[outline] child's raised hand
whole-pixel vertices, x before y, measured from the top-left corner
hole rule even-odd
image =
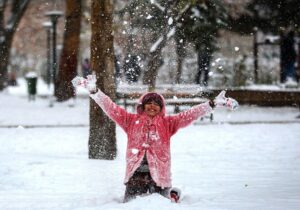
[[[96,75],[92,74],[90,75],[88,75],[87,78],[87,88],[89,91],[90,92],[95,92],[97,89],[96,84],[97,78],[96,80]]]
[[[88,74],[87,79],[83,78],[84,77],[77,76],[71,81],[73,85],[75,88],[78,87],[82,87],[88,89],[89,92],[95,92],[97,90],[96,85],[96,80],[97,82],[96,75],[89,75]]]
[[[224,89],[213,101],[216,107],[226,107],[232,110],[236,110],[237,109],[239,105],[237,101],[235,99],[231,98],[229,98],[225,97],[225,95],[226,91]]]

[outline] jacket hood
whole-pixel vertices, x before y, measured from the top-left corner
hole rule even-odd
[[[136,110],[138,114],[143,114],[144,110],[143,109],[143,100],[144,102],[146,98],[147,100],[147,97],[154,95],[158,97],[160,97],[161,101],[162,101],[161,112],[158,114],[164,116],[165,114],[165,100],[163,96],[162,95],[155,92],[149,92],[144,94],[139,98],[139,99],[138,103],[136,107]]]

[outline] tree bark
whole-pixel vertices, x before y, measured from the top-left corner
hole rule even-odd
[[[0,2],[0,91],[1,91],[7,86],[8,76],[8,66],[10,58],[10,51],[14,34],[19,23],[21,19],[24,14],[27,7],[30,1],[31,0],[14,0],[12,3],[11,13],[9,17],[4,19],[4,15],[5,9],[7,5],[7,2],[8,1],[4,0]],[[7,23],[5,23],[5,19],[7,19]]]
[[[13,37],[6,35],[6,39],[5,42],[0,42],[0,91],[4,89],[7,85],[8,79],[8,66],[10,54],[10,50],[12,42],[7,40],[12,38]]]
[[[143,84],[148,85],[148,90],[150,91],[154,91],[156,84],[156,80],[158,72],[162,59],[162,49],[165,45],[166,41],[164,43],[160,44],[160,47],[159,47],[154,51],[150,53],[149,60],[147,67],[147,69],[144,74],[143,79]]]
[[[168,34],[174,26],[175,27],[177,20],[179,19],[177,7],[179,2],[178,0],[168,0],[165,6],[164,13],[165,20],[164,27],[163,31],[162,32],[161,37],[159,37],[157,43],[155,43],[150,51],[149,60],[146,71],[145,72],[143,78],[143,84],[148,85],[148,89],[149,91],[153,91],[155,90],[157,74],[162,61],[162,50],[165,46],[169,38]],[[169,25],[168,20],[169,18],[173,18],[173,23]]]
[[[64,37],[64,42],[62,52],[60,58],[59,69],[58,76],[56,81],[55,95],[58,101],[64,101],[69,99],[75,95],[75,91],[73,85],[72,87],[71,81],[77,74],[78,55],[79,49],[80,39],[81,17],[81,0],[66,0],[66,17]]]
[[[176,58],[177,62],[177,66],[175,74],[175,84],[179,84],[183,81],[181,79],[182,71],[182,64],[185,57],[185,53],[186,54],[184,47],[185,43],[186,42],[178,40],[178,38],[174,38],[176,39],[176,48],[177,60]]]
[[[91,25],[92,29],[91,48],[91,68],[95,71],[97,79],[97,87],[100,89],[113,100],[115,100],[114,68],[113,32],[112,29],[113,19],[112,15],[113,11],[113,6],[111,0],[93,0],[92,3]],[[117,153],[116,144],[116,138],[115,123],[110,120],[96,103],[91,98],[90,103],[90,124],[89,147],[89,158],[94,159],[104,159],[111,160],[115,158]]]

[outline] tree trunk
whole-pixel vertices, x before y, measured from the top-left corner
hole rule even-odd
[[[300,80],[300,42],[298,42],[298,46],[297,61],[296,75],[296,79],[299,84]],[[299,103],[299,107],[300,109],[300,105]]]
[[[11,42],[7,41],[7,39],[10,37],[6,36],[6,40],[5,42],[0,42],[0,90],[2,90],[7,86],[8,80],[8,66],[10,54]]]
[[[157,42],[151,47],[154,48],[150,50],[149,62],[148,63],[147,68],[144,74],[143,80],[143,84],[148,85],[148,90],[150,91],[154,91],[155,87],[156,80],[159,68],[160,67],[163,60],[162,59],[162,50],[165,45],[166,45],[168,38],[168,34],[172,28],[176,23],[177,10],[177,6],[179,2],[178,0],[168,0],[165,6],[164,13],[165,20],[164,27],[161,37],[159,37]],[[173,18],[173,24],[168,24],[168,22],[169,18]]]
[[[176,46],[177,62],[177,66],[175,74],[175,84],[180,84],[181,82],[182,69],[182,65],[186,52],[185,54],[185,50],[184,47],[185,43],[186,42],[182,41],[182,44],[178,38],[174,40],[176,40]]]
[[[175,84],[181,84],[182,67],[183,59],[180,55],[176,55],[178,56],[177,59],[177,66],[175,76]]]
[[[96,72],[97,82],[97,87],[99,88],[113,100],[115,99],[114,69],[114,60],[113,39],[112,26],[113,20],[112,16],[113,10],[113,6],[110,0],[93,0],[92,3],[91,21],[92,25],[91,52],[91,63],[92,69]],[[96,103],[91,98],[90,103],[90,124],[89,147],[89,158],[96,159],[106,159],[110,160],[115,158],[117,153],[116,144],[116,140],[115,123],[110,120]]]
[[[164,44],[161,44],[161,47],[155,51],[150,53],[149,60],[147,67],[147,69],[144,74],[143,79],[143,84],[149,85],[148,86],[148,90],[150,91],[154,91],[156,84],[156,80],[158,72],[158,70],[162,61],[162,47],[165,46],[165,42]]]
[[[60,58],[58,77],[57,76],[55,94],[57,101],[64,101],[69,99],[75,95],[74,87],[72,86],[71,81],[77,74],[78,55],[79,49],[80,39],[81,17],[81,0],[66,0],[66,20],[64,36],[64,42],[62,52]]]
[[[17,27],[21,19],[24,14],[27,7],[30,1],[31,0],[25,0],[19,1],[15,0],[11,2],[12,7],[11,8],[11,12],[10,16],[4,15],[6,6],[7,6],[7,2],[6,0],[2,0],[1,2],[0,0],[0,91],[1,91],[7,86],[8,78],[8,66],[10,58],[10,51],[14,34]],[[6,22],[5,24],[5,20],[7,20]]]

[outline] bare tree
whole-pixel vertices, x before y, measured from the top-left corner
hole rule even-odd
[[[186,55],[185,44],[187,43],[183,40],[185,39],[180,39],[180,36],[176,35],[175,36],[176,44],[177,66],[175,74],[175,79],[174,83],[176,84],[180,84],[181,83],[182,67],[183,62]]]
[[[10,51],[13,39],[14,34],[19,23],[30,1],[31,0],[16,0],[10,1],[10,4],[6,3],[9,1],[5,0],[0,0],[0,91],[4,89],[7,85],[8,77],[7,72],[8,74],[8,67],[10,56]],[[12,7],[11,8],[10,15],[8,18],[5,11],[8,6]]]
[[[158,71],[162,58],[162,50],[165,45],[166,45],[168,37],[167,36],[170,29],[171,28],[168,23],[168,18],[172,18],[172,9],[179,2],[176,0],[177,1],[168,0],[164,8],[164,14],[165,20],[163,25],[165,26],[163,30],[162,29],[162,34],[158,39],[155,44],[151,47],[149,56],[149,60],[146,71],[145,71],[143,79],[143,84],[149,85],[148,86],[150,91],[152,91],[155,87],[156,79]]]
[[[149,57],[149,61],[147,65],[147,68],[144,74],[143,80],[143,84],[148,85],[150,91],[154,90],[159,67],[160,67],[162,59],[162,49],[166,46],[167,42],[174,34],[176,26],[178,22],[181,18],[184,13],[190,8],[190,4],[186,2],[186,6],[179,10],[179,6],[180,0],[167,0],[165,6],[160,8],[164,9],[163,10],[163,15],[164,19],[163,28],[161,33],[157,40],[152,46],[150,50]],[[178,59],[178,68],[176,74],[176,81],[179,81],[181,72],[181,67],[182,59]]]
[[[81,12],[81,0],[66,0],[66,17],[65,26],[63,47],[60,59],[59,70],[57,79],[55,87],[56,87],[55,91],[55,95],[58,101],[64,101],[69,99],[74,96],[74,88],[71,84],[71,80],[76,76],[77,72],[78,56],[80,40]]]
[[[91,41],[91,63],[92,69],[96,72],[97,82],[97,87],[114,100],[115,98],[114,69],[113,33],[112,29],[113,19],[112,15],[113,11],[112,0],[92,0],[91,19],[92,36]],[[115,123],[110,120],[93,100],[91,98],[90,105],[90,124],[89,147],[89,158],[96,159],[114,159],[116,156],[116,142]]]

